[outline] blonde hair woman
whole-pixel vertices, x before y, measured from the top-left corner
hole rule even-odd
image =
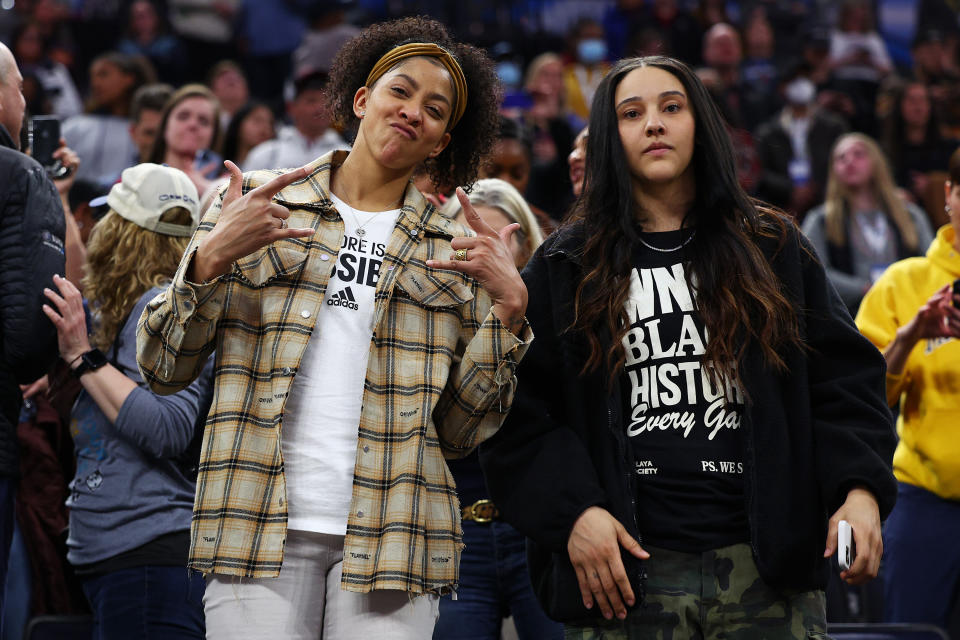
[[[211,380],[209,367],[195,383],[175,395],[158,396],[145,388],[136,363],[136,324],[145,306],[172,277],[200,216],[196,189],[185,174],[171,167],[145,163],[125,170],[107,198],[110,210],[95,226],[88,247],[84,290],[90,301],[95,327],[89,339],[82,295],[69,280],[54,278],[60,295],[48,289],[45,293],[52,303],[43,308],[57,328],[60,354],[83,387],[72,410],[71,425],[77,456],[76,474],[70,485],[68,558],[81,579],[94,616],[94,637],[109,640],[146,635],[173,638],[204,638],[205,630],[202,603],[204,580],[186,569],[190,522],[195,489],[196,427],[210,403]],[[156,609],[171,613],[156,617]]]
[[[514,257],[518,269],[522,269],[538,246],[543,242],[543,235],[535,216],[519,191],[508,182],[497,178],[479,179],[474,185],[468,198],[479,216],[494,229],[499,230],[514,222],[521,226],[512,236],[509,247]],[[443,212],[447,217],[463,219],[463,209],[458,199],[450,198],[445,205]]]
[[[534,111],[545,117],[555,117],[560,116],[564,108],[563,60],[558,54],[551,52],[546,52],[535,57],[529,64],[526,71],[524,87],[531,96],[534,102]]]
[[[825,203],[807,213],[802,229],[813,244],[825,266],[828,275],[851,312],[855,314],[863,295],[891,263],[904,258],[923,254],[933,239],[931,227],[923,211],[902,199],[896,189],[888,163],[876,142],[864,134],[852,133],[841,137],[834,146],[831,156]]]

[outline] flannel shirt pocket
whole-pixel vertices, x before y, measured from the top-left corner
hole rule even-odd
[[[261,287],[273,280],[282,276],[293,278],[302,270],[307,258],[307,253],[301,250],[280,245],[275,243],[262,251],[257,252],[236,262],[235,267],[243,279],[257,287]]]
[[[467,285],[452,279],[446,279],[434,272],[429,271],[416,265],[408,264],[398,277],[397,282],[402,294],[419,304],[426,307],[455,307],[460,306],[474,299],[474,294]]]

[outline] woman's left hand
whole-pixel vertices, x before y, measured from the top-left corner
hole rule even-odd
[[[59,294],[48,288],[44,288],[44,294],[56,307],[55,311],[50,305],[44,304],[42,309],[57,329],[60,355],[65,362],[71,364],[84,353],[91,349],[87,331],[86,321],[81,292],[70,281],[55,274],[54,283],[59,290]]]
[[[509,329],[516,333],[522,326],[528,298],[527,289],[517,269],[510,245],[510,238],[520,225],[516,223],[508,225],[498,232],[485,222],[474,209],[464,191],[458,187],[455,193],[462,207],[465,218],[472,229],[478,234],[474,237],[457,237],[450,242],[454,252],[449,260],[428,260],[427,265],[432,268],[447,269],[464,273],[476,279],[494,302],[494,312]]]
[[[845,502],[829,520],[828,532],[824,557],[831,557],[837,551],[838,524],[842,520],[846,520],[851,526],[856,547],[856,557],[851,567],[841,572],[840,577],[850,585],[864,584],[878,575],[883,549],[879,508],[875,496],[868,490],[858,486],[849,491]]]

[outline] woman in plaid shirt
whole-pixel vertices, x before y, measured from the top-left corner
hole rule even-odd
[[[409,182],[414,169],[423,163],[437,183],[470,184],[496,132],[497,84],[490,60],[478,50],[452,41],[441,24],[419,17],[371,26],[343,48],[333,64],[328,92],[334,117],[358,130],[352,151],[330,153],[294,171],[262,171],[244,175],[229,161],[230,183],[206,213],[170,288],[148,305],[139,328],[138,358],[145,377],[157,392],[174,392],[193,379],[207,354],[215,350],[215,394],[203,441],[189,565],[207,575],[205,603],[208,637],[377,638],[429,638],[437,615],[437,595],[456,587],[462,536],[459,503],[444,458],[464,456],[498,429],[512,402],[516,367],[532,337],[524,317],[527,294],[508,247],[514,224],[497,233],[483,222],[460,192],[472,233],[438,213]]]

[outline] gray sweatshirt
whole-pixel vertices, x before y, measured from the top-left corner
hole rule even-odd
[[[106,352],[108,359],[139,386],[128,395],[121,408],[115,424],[111,424],[88,393],[81,391],[71,414],[71,428],[77,456],[77,471],[70,485],[71,493],[66,503],[70,510],[68,545],[68,560],[75,565],[98,562],[138,547],[162,535],[189,529],[196,483],[190,477],[189,468],[195,461],[177,460],[187,449],[209,408],[212,392],[212,358],[196,381],[185,390],[170,396],[159,396],[147,390],[136,365],[136,326],[144,306],[162,290],[153,288],[140,298],[120,331],[115,347]]]
[[[816,250],[830,280],[837,289],[852,315],[855,315],[863,296],[872,283],[871,272],[876,266],[869,256],[858,250],[858,245],[854,241],[851,255],[854,273],[846,273],[837,268],[831,263],[826,229],[825,206],[821,205],[809,211],[803,221],[802,230]],[[925,212],[911,203],[907,203],[907,209],[915,225],[918,237],[917,255],[924,255],[935,236]],[[897,256],[891,235],[891,248],[893,254],[887,264],[909,256]],[[891,234],[896,233],[892,221],[889,227]]]

